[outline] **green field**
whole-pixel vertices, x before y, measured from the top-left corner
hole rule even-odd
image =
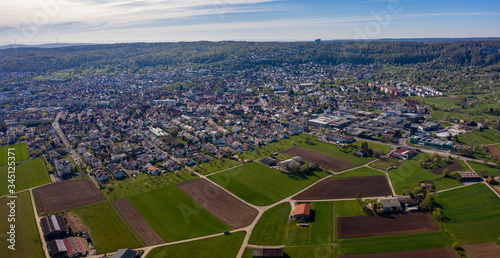
[[[329,174],[323,171],[300,177],[274,170],[259,163],[254,162],[233,169],[210,176],[208,178],[250,203],[263,206],[274,203],[297,192],[321,178]]]
[[[333,245],[331,244],[326,244],[322,245],[307,246],[293,247],[285,247],[283,251],[285,255],[284,257],[297,258],[307,258],[334,257],[335,253],[335,249]]]
[[[482,172],[486,173],[488,176],[492,176],[497,177],[495,176],[500,176],[500,168],[490,165],[484,165],[486,164],[470,161],[466,162],[472,167],[475,172],[479,174]]]
[[[224,159],[213,158],[212,156],[212,160],[209,162],[201,163],[194,166],[193,169],[197,172],[201,174],[205,175],[236,166],[242,164],[242,163],[236,160],[229,159],[223,158]]]
[[[168,242],[198,237],[211,234],[218,233],[230,228],[211,214],[194,203],[195,202],[175,186],[170,186],[162,189],[146,193],[129,199],[136,209],[140,212],[143,217],[160,236],[164,241]]]
[[[187,169],[182,169],[178,171],[165,173],[157,176],[152,176],[145,173],[139,173],[136,178],[130,177],[117,180],[113,180],[111,184],[107,184],[107,188],[101,190],[103,194],[107,195],[110,200],[117,200],[131,197],[169,186],[177,184],[197,178],[197,176],[191,174]]]
[[[442,248],[450,246],[449,240],[445,233],[441,232],[429,232],[431,233],[410,234],[404,235],[388,236],[378,237],[356,238],[339,240],[339,247],[338,254],[354,254],[375,253],[392,252],[429,249]]]
[[[242,153],[238,155],[243,159],[253,160],[267,156],[273,153],[288,149],[298,145],[305,144],[306,138],[308,137],[312,140],[314,137],[304,134],[300,134],[295,136],[291,136],[290,138],[282,139],[276,142],[268,143],[266,145],[254,147],[256,148]]]
[[[436,191],[444,190],[447,189],[463,185],[458,180],[451,178],[438,178],[440,179],[432,180],[432,182]]]
[[[8,164],[8,157],[15,157],[15,162],[20,162],[29,159],[29,155],[26,142],[21,142],[23,143],[18,143],[13,145],[3,146],[0,147],[0,167],[5,166]],[[7,153],[9,148],[15,148],[15,151],[10,151],[16,155],[11,156]]]
[[[359,206],[355,200],[350,200],[348,201],[336,201],[334,202],[335,206],[335,217],[346,217],[363,216],[367,214],[362,213],[362,212]]]
[[[289,217],[291,208],[289,203],[285,202],[287,203],[282,203],[266,211],[259,220],[255,227],[249,240],[249,244],[262,245],[280,245],[284,244],[284,235],[286,230],[288,218]]]
[[[0,210],[0,217],[2,218],[0,221],[0,252],[2,257],[28,257],[41,258],[45,257],[34,216],[29,192],[28,191],[17,194],[16,200],[15,223],[16,238],[15,250],[8,249],[9,242],[7,242],[7,233],[10,229],[10,223],[8,220],[9,209],[6,204],[11,200],[6,197],[0,198],[0,202],[2,206]]]
[[[500,131],[498,131],[494,129],[486,129],[482,131],[475,131],[470,133],[457,135],[460,142],[469,145],[474,145],[491,144],[500,142]]]
[[[377,150],[379,150],[381,154],[387,154],[391,151],[391,147],[387,145],[379,143],[371,142],[367,142],[370,149]],[[361,147],[362,143],[366,141],[361,140],[356,142],[352,144]]]
[[[376,158],[370,157],[362,157],[356,156],[351,153],[346,153],[342,152],[340,147],[335,145],[330,144],[317,141],[314,141],[314,145],[303,144],[297,146],[321,153],[347,161],[357,165],[362,165],[368,163]]]
[[[93,242],[98,253],[103,253],[115,251],[121,248],[136,248],[141,246],[140,240],[133,234],[131,229],[126,225],[120,219],[107,202],[101,202],[103,203],[94,204],[70,210],[76,214],[89,229]]]
[[[29,160],[21,163],[15,167],[15,186],[16,184],[15,192],[19,191],[33,187],[51,182],[49,175],[46,170],[43,158],[38,158],[33,160]],[[0,177],[5,180],[0,180],[0,195],[8,194],[8,190],[7,185],[9,184],[7,180],[8,171],[8,167],[6,166],[0,168]]]
[[[311,204],[312,213],[314,214],[308,223],[309,227],[301,227],[296,225],[295,221],[290,222],[287,227],[287,237],[286,243],[291,246],[300,245],[304,245],[323,244],[332,243],[334,231],[333,230],[333,202],[317,202]]]
[[[402,160],[390,157],[388,158],[384,157],[370,164],[369,166],[380,170],[387,171],[388,168],[394,166],[398,163],[404,162]]]
[[[435,195],[435,200],[442,208],[443,214],[447,220],[445,224],[447,228],[451,231],[461,244],[471,244],[492,241],[496,241],[500,234],[500,200],[485,184],[476,184],[470,186],[440,193]]]
[[[344,173],[342,173],[332,176],[334,178],[357,177],[374,176],[384,176],[386,175],[382,172],[372,169],[368,167],[361,167]]]
[[[146,257],[149,258],[178,257],[197,257],[201,258],[205,257],[209,258],[214,257],[236,257],[246,234],[245,232],[237,232],[230,235],[221,236],[179,244],[165,246],[152,249]]]

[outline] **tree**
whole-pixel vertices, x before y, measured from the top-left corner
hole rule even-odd
[[[454,242],[452,245],[452,248],[458,251],[461,250],[462,250],[462,249],[459,243],[458,242]]]
[[[450,172],[449,169],[444,169],[442,173],[444,175],[442,176],[446,178],[450,176]]]
[[[432,211],[434,207],[434,199],[433,195],[429,194],[427,194],[427,195],[424,200],[423,199],[422,205],[424,208],[430,211]]]
[[[443,221],[444,217],[442,213],[441,208],[436,208],[434,212],[433,211],[433,216],[439,221]]]

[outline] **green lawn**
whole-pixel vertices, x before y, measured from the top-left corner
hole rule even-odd
[[[230,228],[218,219],[202,208],[195,204],[193,200],[191,199],[179,189],[173,185],[162,189],[146,193],[129,199],[136,209],[140,212],[143,217],[157,233],[161,236],[164,241],[168,242],[192,238],[221,232]]]
[[[29,160],[21,163],[15,167],[15,186],[16,184],[15,192],[19,191],[33,187],[51,182],[50,178],[46,170],[43,158],[38,158],[33,160]],[[7,180],[8,171],[8,167],[6,166],[1,168],[0,169],[0,177],[4,179],[0,181],[0,195],[8,194],[8,190],[7,185],[9,184]]]
[[[266,211],[259,220],[255,227],[249,240],[249,244],[262,245],[280,245],[284,244],[284,236],[287,225],[288,218],[290,214],[291,208],[289,203],[282,203]]]
[[[256,147],[255,149],[250,151],[246,151],[238,155],[243,159],[253,160],[267,156],[273,153],[281,151],[298,145],[305,144],[306,138],[314,139],[313,137],[305,134],[300,134],[286,139],[280,139],[279,141],[266,144],[266,145]]]
[[[224,159],[211,158],[213,159],[209,162],[201,163],[193,167],[194,170],[199,173],[205,175],[236,166],[242,164],[242,163],[236,160],[229,159],[223,158]]]
[[[149,258],[178,257],[197,257],[201,258],[205,257],[209,258],[214,257],[236,257],[246,234],[245,232],[237,232],[227,236],[226,235],[184,243],[166,246],[155,248],[150,251],[146,257]]]
[[[436,191],[444,190],[447,189],[463,185],[458,180],[451,178],[438,178],[440,179],[432,180]]]
[[[494,129],[486,129],[482,131],[475,131],[470,133],[457,135],[460,142],[468,145],[472,145],[491,144],[500,142],[500,131],[498,131]]]
[[[295,176],[274,170],[257,162],[253,162],[230,170],[207,177],[211,180],[252,204],[264,206],[274,203],[297,192],[321,178],[329,174],[323,171],[313,173],[313,174],[301,177]]]
[[[382,172],[372,169],[368,167],[361,167],[344,173],[342,173],[332,176],[334,178],[357,177],[374,176],[384,176],[386,175]]]
[[[103,194],[107,195],[109,199],[113,201],[116,200],[132,197],[138,195],[169,186],[177,184],[197,178],[197,176],[191,174],[187,169],[182,169],[178,171],[165,173],[157,176],[152,176],[145,173],[139,173],[136,178],[130,177],[122,179],[114,179],[111,184],[108,184],[106,189],[101,190]]]
[[[326,244],[332,242],[333,236],[333,202],[317,202],[312,204],[311,205],[311,209],[314,213],[314,215],[310,222],[308,223],[309,227],[301,227],[296,225],[295,221],[290,222],[287,227],[287,245],[293,246],[298,245]]]
[[[333,245],[331,244],[328,244],[324,245],[307,246],[293,247],[285,247],[283,251],[285,255],[285,257],[296,258],[305,258],[334,257],[335,255],[335,249]]]
[[[387,171],[388,168],[394,166],[398,163],[404,162],[402,160],[390,157],[389,158],[383,157],[372,163],[369,166],[380,170]]]
[[[476,162],[468,161],[467,163],[472,167],[475,172],[479,174],[482,172],[483,172],[490,176],[500,176],[500,168],[490,165],[484,165],[486,164]]]
[[[488,187],[483,184],[476,184],[470,186],[440,193],[435,195],[435,200],[442,208],[443,214],[447,219],[446,226],[455,236],[461,244],[471,244],[492,241],[496,241],[500,234],[500,200]]]
[[[303,144],[297,146],[321,153],[347,161],[357,165],[362,165],[368,163],[376,158],[370,157],[360,157],[356,156],[351,153],[346,153],[342,152],[340,147],[335,145],[330,144],[317,141],[314,141],[314,145]]]
[[[427,180],[431,180],[438,177],[438,176],[430,172],[430,170],[422,168],[419,163],[421,159],[425,159],[430,155],[426,153],[420,153],[414,157],[410,160],[405,160],[402,166],[398,167],[398,168],[387,171],[389,175],[396,194],[403,194],[405,187],[410,187],[412,189],[417,186],[419,182]]]
[[[391,151],[391,147],[387,145],[381,143],[367,142],[370,149],[377,150],[379,150],[381,154],[387,154]],[[356,142],[352,144],[361,147],[362,143],[366,141],[361,140]]]
[[[93,242],[98,253],[103,253],[115,251],[122,248],[136,248],[141,246],[140,240],[134,236],[131,229],[125,224],[120,219],[107,202],[101,202],[103,203],[94,204],[74,209],[71,211],[76,214],[89,229]]]
[[[16,218],[15,226],[16,236],[15,250],[8,249],[9,242],[7,242],[7,233],[10,229],[10,223],[8,220],[9,209],[6,204],[12,199],[6,197],[0,198],[2,206],[0,210],[0,217],[2,218],[0,221],[0,252],[2,257],[26,257],[41,258],[45,257],[42,247],[42,243],[39,236],[31,202],[30,195],[28,191],[17,194],[16,203],[15,220]]]
[[[348,201],[336,201],[334,202],[335,206],[335,217],[348,217],[363,216],[367,214],[362,213],[362,212],[359,206],[356,202],[355,200],[350,200]]]
[[[339,254],[356,254],[373,253],[392,252],[443,248],[450,246],[448,238],[444,232],[429,232],[431,233],[410,234],[404,235],[388,236],[378,237],[356,238],[339,240]]]
[[[15,157],[15,162],[18,162],[29,159],[29,155],[26,142],[21,142],[23,143],[18,143],[13,145],[3,146],[0,147],[0,167],[2,166],[6,166],[8,163],[8,157]],[[12,156],[8,154],[8,149],[10,148],[15,148],[15,151],[10,151],[16,155],[12,155]]]

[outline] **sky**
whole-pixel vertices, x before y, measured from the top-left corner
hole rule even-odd
[[[412,38],[500,37],[500,1],[495,0],[307,0],[119,0],[5,0],[0,2],[0,45],[13,44],[72,43],[161,42],[196,41],[206,40],[213,41],[235,40],[242,41],[311,41],[317,38],[324,40],[347,39]]]

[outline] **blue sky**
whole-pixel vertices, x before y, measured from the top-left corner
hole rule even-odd
[[[398,0],[312,0],[308,1],[288,0],[16,0],[1,2],[2,16],[0,20],[0,44],[33,44],[61,42],[75,43],[152,42],[165,42],[206,40],[293,41],[312,40],[316,38],[329,39],[423,38],[438,37],[500,37],[500,1],[496,0],[475,1],[469,0]]]

